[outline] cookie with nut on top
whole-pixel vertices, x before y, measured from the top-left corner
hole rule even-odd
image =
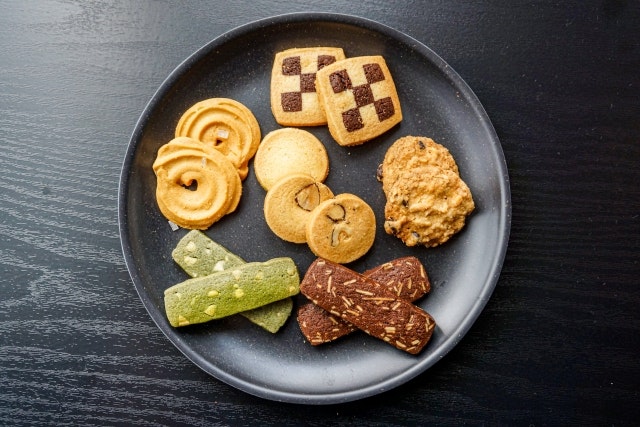
[[[344,264],[354,261],[367,253],[374,243],[376,228],[375,214],[372,209],[364,200],[353,194],[343,193],[321,203],[311,212],[306,228],[307,243],[312,252],[318,256],[337,263]]]

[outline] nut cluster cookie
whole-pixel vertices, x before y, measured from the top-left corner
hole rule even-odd
[[[337,61],[344,59],[345,55],[342,48],[330,47],[309,47],[288,49],[277,53],[274,60],[271,78],[271,108],[276,121],[282,126],[314,126],[326,124],[327,120],[319,101],[315,83],[317,72],[324,67]]]
[[[316,75],[316,87],[327,118],[328,127],[333,138],[342,146],[349,146],[361,144],[387,131],[402,120],[402,114],[398,95],[391,75],[383,56],[362,56],[348,58],[323,67]]]
[[[469,188],[459,175],[455,161],[447,149],[429,138],[410,136],[398,139],[388,150],[383,162],[378,169],[378,179],[382,181],[383,189],[387,199],[385,207],[385,220],[384,227],[386,232],[399,238],[408,246],[423,245],[429,247],[435,247],[445,242],[464,227],[467,216],[476,208]]]

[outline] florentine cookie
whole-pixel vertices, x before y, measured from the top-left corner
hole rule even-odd
[[[411,301],[415,301],[430,291],[430,282],[422,264],[416,257],[401,257],[366,271],[362,274],[377,283],[388,291],[401,298]],[[312,303],[307,303],[299,308],[297,314],[297,320],[303,334],[313,346],[333,341],[356,330],[356,327]]]
[[[469,188],[459,175],[458,167],[450,152],[443,146],[429,138],[417,136],[408,136],[399,139],[387,150],[382,164],[378,167],[377,176],[382,183],[382,187],[386,197],[384,227],[386,232],[399,238],[408,246],[423,245],[430,247],[437,246],[445,242],[464,227],[468,215],[476,208]]]
[[[300,291],[315,304],[350,323],[367,333],[411,354],[418,354],[430,339],[435,328],[435,321],[428,313],[409,302],[383,290],[380,285],[368,278],[342,265],[318,258],[309,268],[300,284]]]
[[[327,120],[318,98],[315,82],[317,71],[332,63],[345,58],[342,48],[328,47],[310,47],[308,48],[294,48],[279,52],[275,56],[271,78],[271,108],[276,121],[282,126],[314,126],[326,124]]]
[[[246,263],[243,259],[211,239],[205,234],[198,230],[190,230],[178,243],[172,252],[172,258],[190,277],[201,277],[221,271],[227,270]],[[250,310],[242,312],[239,314],[270,332],[275,333],[282,327],[290,315],[293,307],[293,303],[291,297]]]
[[[291,258],[275,258],[265,262],[247,263],[233,268],[201,277],[189,279],[165,290],[164,296],[166,315],[171,325],[175,327],[205,322],[262,306],[295,295],[299,292],[299,275],[295,264]]]
[[[394,185],[386,192],[385,217],[384,227],[386,232],[399,238],[408,246],[423,245],[429,247],[435,247],[445,242],[464,227],[467,216],[474,210],[475,206],[470,190],[458,174],[450,169],[444,169],[433,166],[422,166],[400,172]]]
[[[322,202],[333,197],[332,191],[325,185],[306,174],[293,174],[284,177],[276,182],[267,192],[264,202],[264,217],[271,230],[279,237],[284,240],[295,243],[306,243],[306,226],[312,211]]]
[[[323,182],[327,176],[329,169],[329,159],[325,148],[321,141],[308,131],[295,128],[282,128],[268,133],[263,139],[255,155],[254,166],[256,177],[263,188],[267,191],[282,177],[295,173],[306,173],[318,182]]]
[[[372,209],[364,200],[353,194],[344,193],[336,196],[319,204],[310,214],[306,229],[306,235],[307,243],[314,254],[337,263],[348,263],[354,261],[367,253],[373,244],[376,230],[375,215]]]
[[[259,125],[254,115],[244,104],[229,98],[210,98],[197,103],[184,112],[176,126],[175,137],[185,136],[199,140],[213,147],[229,158],[238,171],[240,177],[243,181],[248,173],[248,163],[255,153],[260,142],[261,136]]]
[[[391,74],[382,56],[365,56],[349,58],[338,61],[319,70],[316,76],[316,86],[320,100],[325,112],[329,129],[332,136],[341,146],[349,146],[361,144],[387,131],[402,120],[402,114],[399,100]]]
[[[206,229],[223,216],[234,211],[239,203],[242,191],[242,185],[237,170],[228,158],[212,147],[198,140],[186,137],[179,137],[160,147],[152,167],[157,178],[156,195],[158,206],[165,217],[179,226],[189,229]]]
[[[445,169],[452,169],[457,175],[458,171],[458,167],[453,157],[447,148],[442,145],[437,143],[430,138],[415,136],[406,136],[397,140],[390,146],[385,155],[383,162],[379,167],[377,173],[377,179],[383,183],[383,188],[386,192],[395,182],[399,173],[406,170],[426,165],[436,166]]]

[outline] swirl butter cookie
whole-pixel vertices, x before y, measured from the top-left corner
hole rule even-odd
[[[343,48],[329,47],[309,47],[288,49],[277,53],[274,60],[271,77],[270,96],[272,113],[279,124],[285,126],[316,126],[326,124],[327,120],[319,101],[315,83],[317,71],[332,63],[345,58]]]
[[[333,197],[332,191],[325,185],[306,174],[291,174],[277,181],[274,186],[269,189],[264,200],[264,217],[271,230],[279,237],[284,240],[295,243],[306,243],[306,225],[312,212],[320,203]]]
[[[254,164],[256,177],[261,186],[268,191],[279,179],[294,173],[305,173],[311,176],[316,182],[323,182],[327,176],[329,169],[329,159],[325,148],[321,141],[308,131],[295,128],[281,128],[267,134],[263,139],[255,155]]]
[[[374,243],[376,228],[375,215],[372,209],[364,200],[353,194],[344,193],[336,196],[319,204],[311,213],[306,228],[306,238],[309,247],[315,255],[340,264],[352,262],[366,254]]]
[[[361,144],[387,131],[402,120],[402,114],[399,100],[391,74],[383,57],[379,56],[363,56],[348,58],[328,65],[317,72],[316,77],[316,86],[321,103],[325,112],[330,133],[340,146],[349,146]]]
[[[181,227],[189,229],[206,229],[223,216],[235,210],[239,202],[242,191],[241,181],[236,169],[227,157],[208,145],[197,140],[185,137],[179,137],[160,147],[152,168],[157,178],[156,199],[161,212],[165,217]]]
[[[184,112],[176,126],[175,137],[184,136],[199,140],[213,147],[229,158],[238,171],[240,177],[243,181],[248,173],[248,162],[254,155],[260,142],[261,136],[259,125],[254,115],[244,104],[229,98],[210,98],[197,103]]]

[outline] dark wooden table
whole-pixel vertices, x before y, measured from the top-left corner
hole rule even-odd
[[[496,424],[519,425],[634,425],[640,421],[640,256],[640,4],[636,1],[425,1],[394,5],[384,1],[344,2],[329,0],[318,2],[278,1],[226,2],[4,2],[0,8],[0,278],[0,425],[221,425],[234,424],[313,425]],[[501,140],[510,175],[513,211],[510,243],[499,282],[483,313],[459,345],[431,369],[394,390],[356,402],[327,406],[307,406],[273,402],[248,395],[212,378],[183,357],[152,322],[136,293],[123,260],[118,232],[117,199],[120,171],[130,135],[143,108],[162,81],[185,57],[223,32],[253,20],[293,11],[343,12],[369,18],[403,31],[432,48],[466,80],[483,104]]]

